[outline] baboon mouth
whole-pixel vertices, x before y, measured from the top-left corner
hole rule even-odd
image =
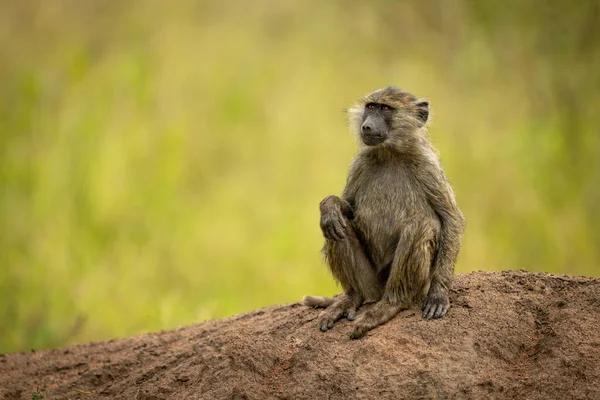
[[[364,144],[369,146],[373,146],[378,145],[384,142],[387,136],[386,135],[376,134],[362,134],[361,137]]]

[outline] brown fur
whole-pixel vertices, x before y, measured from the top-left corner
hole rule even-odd
[[[303,304],[311,307],[320,308],[325,308],[330,306],[334,303],[335,299],[326,297],[318,296],[303,296],[305,297],[301,300]]]
[[[429,116],[428,103],[392,86],[376,91],[363,98],[349,113],[353,127],[359,134],[365,118],[365,106],[371,103],[389,106],[396,110],[386,122],[389,134],[382,144],[364,146],[353,160],[345,188],[341,197],[329,196],[320,203],[321,227],[326,238],[323,253],[334,278],[341,284],[345,294],[328,301],[311,302],[305,300],[304,304],[329,306],[319,321],[319,328],[324,331],[331,328],[336,320],[344,316],[354,319],[357,308],[365,301],[376,301],[375,305],[356,319],[351,338],[359,338],[369,330],[390,320],[401,310],[425,299],[423,316],[429,318],[442,318],[449,306],[448,294],[465,224],[464,217],[457,205],[454,194],[441,166],[438,155],[430,144],[425,125]]]

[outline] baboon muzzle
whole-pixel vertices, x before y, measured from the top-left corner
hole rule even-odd
[[[374,146],[382,143],[386,140],[388,136],[388,132],[387,125],[385,121],[381,116],[377,115],[369,115],[364,121],[361,127],[361,138],[364,144],[370,146]]]

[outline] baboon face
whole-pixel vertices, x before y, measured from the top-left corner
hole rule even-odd
[[[398,88],[391,86],[376,91],[368,95],[360,101],[358,105],[349,110],[362,142],[368,146],[376,146],[389,141],[400,142],[427,123],[429,115],[429,105],[427,101],[418,99],[411,94]]]
[[[360,130],[360,136],[363,143],[369,146],[374,146],[383,143],[388,138],[389,130],[393,116],[398,111],[388,105],[380,103],[371,102],[365,105],[363,121]]]

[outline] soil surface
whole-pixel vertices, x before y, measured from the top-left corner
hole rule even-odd
[[[98,398],[141,399],[481,399],[600,399],[600,279],[508,271],[500,273],[475,273],[457,276],[451,295],[452,308],[442,320],[423,320],[418,309],[404,311],[387,324],[372,331],[361,340],[350,340],[351,321],[342,320],[330,331],[322,334],[316,326],[320,311],[295,304],[271,307],[224,319],[211,321],[177,330],[67,348],[18,354],[0,355],[0,399],[39,399],[38,392],[46,399],[94,399]]]

